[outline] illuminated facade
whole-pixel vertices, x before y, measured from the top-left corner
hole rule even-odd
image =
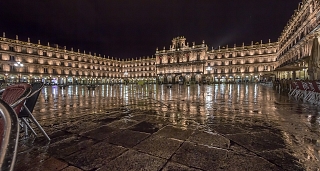
[[[30,38],[27,43],[19,40],[17,35],[16,40],[6,38],[4,32],[3,37],[0,37],[0,59],[1,57],[0,65],[0,80],[11,83],[16,82],[31,82],[40,80],[46,83],[65,84],[102,84],[107,83],[120,82],[122,76],[121,74],[122,62],[119,60],[111,59],[94,55],[82,53],[78,52],[80,51],[75,52],[71,49],[70,51],[65,48],[61,49],[56,44],[56,47],[46,46],[41,45],[39,40],[37,44],[30,43]],[[17,66],[18,63],[23,64],[23,66]]]
[[[39,40],[37,44],[31,43],[29,38],[26,42],[19,40],[17,35],[15,40],[6,38],[5,33],[0,38],[0,79],[1,83],[25,82],[42,81],[46,83],[63,84],[91,84],[126,83],[136,83],[140,80],[151,83],[159,82],[160,83],[199,83],[203,82],[210,83],[235,82],[256,82],[260,80],[269,80],[277,78],[283,78],[320,79],[320,50],[319,41],[320,5],[318,0],[303,0],[295,11],[282,33],[277,42],[259,42],[246,45],[229,47],[227,46],[209,49],[204,40],[200,45],[193,42],[190,46],[185,37],[177,37],[172,40],[172,43],[168,49],[156,50],[155,57],[143,57],[141,58],[121,60],[94,54],[77,51],[72,49],[68,50],[64,47],[46,45],[42,45]],[[319,55],[315,55],[312,49],[319,49]]]
[[[184,37],[177,37],[172,40],[172,44],[168,50],[164,49],[160,51],[157,48],[156,53],[156,59],[157,73],[159,82],[164,83],[169,83],[188,82],[194,80],[200,82],[201,76],[204,72],[205,60],[206,53],[207,51],[207,47],[204,42],[200,45],[195,45],[195,43],[191,46],[186,42]]]
[[[281,34],[278,40],[279,44],[279,49],[277,55],[277,61],[276,65],[277,77],[282,78],[291,78],[316,79],[320,79],[314,77],[314,73],[318,73],[319,76],[320,74],[319,66],[315,67],[309,64],[309,63],[318,65],[320,59],[311,59],[312,52],[312,48],[320,48],[316,45],[318,47],[313,47],[313,41],[318,39],[319,35],[320,13],[320,4],[319,0],[303,0],[299,5],[297,10],[294,11],[294,13]]]
[[[143,58],[135,59],[128,60],[130,59],[128,59],[124,61],[122,61],[122,74],[121,72],[123,82],[126,83],[137,83],[139,79],[149,83],[155,83],[156,81],[156,67],[154,58],[146,57],[141,57]]]
[[[254,44],[253,43],[249,46],[242,45],[241,47],[235,47],[229,48],[228,46],[216,49],[208,50],[208,48],[204,41],[199,45],[192,44],[192,46],[185,42],[187,40],[183,37],[177,37],[172,40],[172,44],[168,50],[157,50],[156,53],[157,75],[159,76],[159,81],[165,83],[190,83],[192,82],[197,83],[204,82],[208,83],[237,82],[256,82],[262,79],[271,79],[276,75],[273,73],[276,63],[276,55],[278,47],[278,43],[272,43],[262,44],[262,42]]]

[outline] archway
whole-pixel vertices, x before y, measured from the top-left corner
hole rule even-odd
[[[190,75],[186,75],[185,77],[185,81],[186,83],[190,83],[191,79],[191,76]]]
[[[171,75],[170,75],[166,77],[168,78],[167,79],[168,83],[172,83],[173,80]]]
[[[206,76],[205,82],[208,84],[210,84],[212,81],[212,77],[210,76]]]
[[[201,83],[202,79],[200,74],[197,74],[195,77],[196,84],[197,83]]]
[[[158,78],[159,84],[163,84],[164,82],[164,76],[159,76]]]
[[[185,79],[184,78],[182,75],[178,75],[176,76],[175,77],[175,83],[184,84]]]

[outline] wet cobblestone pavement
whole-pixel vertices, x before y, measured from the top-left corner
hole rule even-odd
[[[242,85],[232,84],[230,85],[199,85],[185,86],[174,85],[171,89],[165,86],[153,85],[146,85],[142,87],[135,85],[112,85],[100,86],[94,90],[89,90],[84,86],[72,86],[62,89],[55,86],[43,88],[34,112],[36,118],[48,133],[52,140],[49,144],[41,134],[36,138],[21,139],[16,163],[15,170],[58,170],[67,171],[90,170],[108,171],[127,170],[182,170],[187,171],[210,170],[260,170],[289,170],[320,170],[320,111],[319,107],[291,100],[285,94],[281,95],[275,92],[272,88],[257,84]]]

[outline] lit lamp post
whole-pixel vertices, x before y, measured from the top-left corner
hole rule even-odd
[[[212,69],[209,65],[206,69],[209,73]]]
[[[15,64],[14,62],[14,66],[18,68],[21,67],[25,66],[20,62],[16,62]],[[19,70],[18,72],[18,82],[20,82],[20,80],[21,76]]]

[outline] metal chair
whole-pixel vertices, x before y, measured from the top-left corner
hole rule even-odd
[[[26,99],[31,92],[31,85],[30,85],[26,83],[19,83],[7,87],[3,90],[0,91],[0,93],[2,93],[1,99],[8,104],[14,109],[17,114],[19,114],[21,110]]]
[[[0,170],[7,170],[12,171],[14,168],[14,166],[16,158],[17,150],[19,135],[19,123],[18,118],[13,108],[8,105],[7,103],[0,99]]]
[[[49,142],[50,140],[50,138],[32,114],[33,110],[35,106],[39,95],[44,85],[42,82],[36,82],[31,85],[32,87],[32,91],[28,97],[27,97],[26,101],[23,105],[23,109],[18,114],[18,116],[26,125],[32,132],[35,136],[37,136],[36,132],[34,130],[31,126],[30,123],[34,123],[36,126],[46,138]],[[27,135],[27,130],[26,133]],[[29,122],[30,120],[31,122]]]

